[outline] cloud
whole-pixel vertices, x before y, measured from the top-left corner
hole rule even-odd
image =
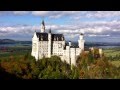
[[[82,11],[82,16],[88,18],[99,18],[97,19],[103,18],[107,18],[120,16],[120,11]]]
[[[32,11],[32,14],[38,16],[47,16],[52,12],[48,11]]]
[[[74,15],[80,12],[76,11],[32,11],[32,14],[38,16],[44,17],[55,18],[59,18],[65,16]]]
[[[6,27],[2,26],[4,27],[0,27],[0,38],[1,36],[1,35],[7,38],[7,37],[12,36],[10,37],[18,38],[16,37],[22,38],[22,36],[32,36],[33,32],[38,29],[40,29],[36,26],[6,26],[8,27],[4,26]],[[3,34],[5,35],[2,35]]]
[[[52,18],[59,18],[65,16],[72,16],[69,18],[76,19],[80,19],[84,17],[85,19],[85,17],[88,18],[105,18],[116,17],[120,16],[120,11],[0,11],[0,14],[8,14],[9,13],[17,15],[22,15],[30,13],[31,14],[37,16],[47,17]]]
[[[76,13],[70,17],[71,21],[73,22],[74,21],[78,22],[85,21],[92,21],[90,22],[96,21],[100,21],[98,20],[105,21],[112,21],[116,20],[120,21],[120,11],[82,11],[78,13]]]
[[[28,11],[13,11],[13,14],[17,15],[21,15],[28,14],[30,12]]]
[[[110,37],[114,37],[119,36],[120,38],[120,21],[114,21],[112,22],[91,22],[93,23],[89,22],[90,23],[86,22],[88,23],[82,23],[82,25],[80,24],[74,25],[70,24],[72,25],[54,25],[54,27],[52,27],[52,32],[58,33],[62,33],[67,36],[68,34],[68,37],[72,37],[69,35],[75,35],[73,36],[78,37],[78,36],[82,31],[82,33],[84,32],[86,37],[97,37],[101,38],[103,37],[107,38]]]
[[[65,35],[66,39],[74,39],[79,36],[80,33],[83,32],[85,33],[85,37],[90,38],[88,37],[92,37],[96,38],[94,37],[105,38],[110,38],[114,39],[114,37],[120,37],[120,25],[119,27],[120,22],[119,21],[116,21],[112,22],[101,22],[83,23],[79,25],[80,24],[74,25],[55,25],[57,24],[50,25],[46,25],[46,31],[47,33],[51,26],[52,32],[53,33],[61,33]],[[35,30],[38,32],[40,32],[40,26],[35,25],[31,26],[33,25],[18,25],[14,26],[0,26],[0,37],[9,37],[7,36],[20,37],[18,38],[24,37],[28,38],[28,36],[31,41],[31,38]]]
[[[95,37],[103,38],[101,37],[108,39],[106,38],[110,38],[114,39],[120,37],[120,20],[119,15],[120,17],[120,11],[0,11],[0,15],[9,15],[7,14],[22,15],[27,14],[35,16],[45,17],[54,19],[54,20],[58,18],[64,17],[66,18],[62,20],[68,19],[68,23],[64,24],[47,24],[46,26],[47,32],[50,27],[51,27],[53,33],[62,33],[68,38],[73,38],[78,37],[81,32],[86,34],[84,35],[89,38],[97,38]],[[0,28],[0,37],[10,36],[17,37],[23,37],[21,36],[27,37],[27,34],[30,37],[32,37],[34,31],[40,31],[40,26],[33,25],[17,25],[11,26],[9,25],[5,26],[1,25]],[[89,20],[92,18],[96,19],[92,21]],[[105,20],[108,18],[109,18],[109,20]],[[84,19],[83,21],[81,20]]]
[[[111,35],[100,35],[90,34],[87,36],[92,37],[109,37]]]
[[[13,12],[9,11],[0,11],[0,15],[7,15]]]
[[[108,18],[113,17],[111,18],[118,17],[120,16],[120,11],[0,11],[0,15],[6,14],[7,15],[9,13],[16,15],[21,15],[28,14],[28,13],[35,16],[45,17],[54,18],[58,18],[66,16],[68,16],[66,17],[71,16],[69,18],[77,20],[84,18],[96,18],[97,19]]]

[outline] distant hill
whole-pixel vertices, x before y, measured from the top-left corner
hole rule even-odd
[[[10,44],[15,43],[15,40],[7,39],[6,39],[0,39],[0,44],[7,44],[12,43]]]
[[[88,46],[120,46],[120,41],[119,43],[115,42],[85,42],[85,45]]]
[[[85,42],[85,46],[89,47],[100,46],[120,46],[120,43],[107,42]],[[78,44],[78,42],[72,42],[76,47]]]
[[[0,39],[0,44],[32,44],[32,42],[30,41],[18,41],[10,39]]]
[[[100,46],[120,46],[120,41],[119,43],[107,42],[85,42],[85,47],[89,47]],[[32,44],[32,41],[20,41],[9,39],[0,39],[0,44]],[[75,46],[78,46],[78,42],[73,42],[71,43]],[[68,42],[68,41],[67,40],[67,42]]]
[[[8,39],[0,39],[0,42],[14,42],[16,40]]]

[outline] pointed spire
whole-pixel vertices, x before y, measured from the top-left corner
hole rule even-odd
[[[49,30],[49,33],[51,33],[51,27]]]
[[[45,24],[43,19],[42,21],[41,28],[41,32],[44,33],[45,31]]]
[[[46,26],[45,25],[44,20],[42,20],[42,25]]]
[[[84,35],[82,32],[80,35]]]

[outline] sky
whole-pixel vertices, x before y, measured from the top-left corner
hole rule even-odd
[[[64,34],[66,41],[69,40],[74,41],[78,41],[80,33],[84,33],[84,35],[85,41],[90,42],[120,42],[120,11],[0,11],[0,39],[10,39],[26,41],[31,41],[32,39],[32,37],[35,31],[38,32],[40,32],[40,26],[43,19],[45,21],[46,31],[47,33],[51,27],[52,33],[57,33]]]

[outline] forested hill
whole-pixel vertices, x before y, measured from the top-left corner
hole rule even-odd
[[[85,46],[94,46],[92,47],[97,46],[120,46],[120,41],[119,43],[107,42],[85,42]],[[32,41],[21,41],[9,39],[0,39],[0,44],[32,44]],[[78,46],[78,42],[73,42],[71,43],[75,46]]]
[[[33,42],[29,41],[18,41],[10,39],[0,39],[0,44],[18,44],[16,43],[21,44],[31,44]]]
[[[0,43],[14,43],[15,41],[16,40],[6,39],[0,39]]]
[[[98,46],[120,46],[120,41],[119,43],[107,42],[85,42],[85,46],[93,46],[91,47]],[[72,42],[72,45],[73,43],[76,47],[78,44],[78,42]]]

